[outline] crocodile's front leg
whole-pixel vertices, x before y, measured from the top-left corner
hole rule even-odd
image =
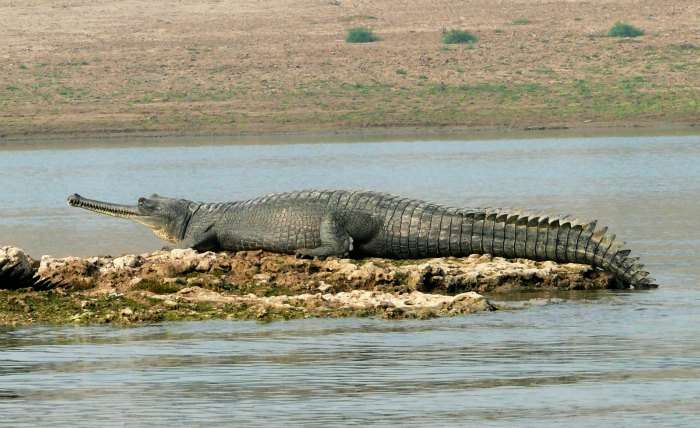
[[[219,242],[217,234],[212,230],[206,230],[205,232],[180,241],[176,244],[177,248],[191,248],[201,252],[206,251],[220,250],[221,246]]]
[[[333,256],[341,257],[346,256],[353,250],[353,238],[348,234],[343,225],[333,214],[328,214],[321,220],[320,230],[321,246],[314,248],[304,248],[296,250],[296,256],[302,258],[314,258],[312,257],[323,258]]]

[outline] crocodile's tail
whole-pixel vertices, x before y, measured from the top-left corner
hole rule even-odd
[[[467,212],[462,214],[472,218],[473,229],[471,247],[472,252],[488,253],[505,257],[520,257],[538,260],[547,260],[588,264],[614,274],[621,285],[636,288],[653,288],[657,286],[637,257],[630,257],[630,250],[625,247],[625,243],[616,239],[615,235],[608,232],[607,227],[597,227],[597,221],[585,222],[565,216],[547,216],[500,210],[484,210],[477,212]],[[474,241],[475,235],[480,235],[481,243]]]

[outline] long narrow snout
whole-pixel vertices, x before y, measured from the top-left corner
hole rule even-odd
[[[116,204],[105,202],[84,198],[76,193],[67,197],[67,202],[69,206],[81,208],[98,213],[121,218],[129,218],[141,216],[137,206]]]

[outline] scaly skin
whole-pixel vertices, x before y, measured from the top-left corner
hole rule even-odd
[[[622,284],[639,288],[656,287],[636,258],[629,257],[629,252],[604,228],[598,229],[595,222],[581,222],[566,217],[544,216],[501,210],[459,209],[378,192],[334,190],[322,191],[312,190],[269,195],[251,200],[226,203],[200,203],[154,196],[150,199],[141,198],[138,207],[111,204],[85,199],[77,195],[69,196],[69,204],[110,215],[130,218],[150,226],[157,235],[173,242],[180,247],[190,247],[199,250],[248,250],[261,249],[274,252],[293,253],[306,257],[345,256],[362,257],[367,256],[400,259],[452,256],[459,257],[475,254],[491,254],[496,256],[588,264],[613,273]]]

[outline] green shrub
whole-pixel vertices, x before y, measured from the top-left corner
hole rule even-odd
[[[377,41],[381,39],[376,35],[369,29],[364,27],[355,27],[347,30],[346,42],[351,43],[367,43]]]
[[[512,25],[526,25],[530,23],[530,20],[526,18],[518,18],[512,21]]]
[[[618,20],[608,32],[608,36],[613,37],[637,37],[643,35],[644,31],[630,24]]]
[[[477,41],[478,37],[475,35],[466,31],[453,29],[448,31],[443,31],[443,35],[442,40],[444,44],[455,44],[472,43]]]

